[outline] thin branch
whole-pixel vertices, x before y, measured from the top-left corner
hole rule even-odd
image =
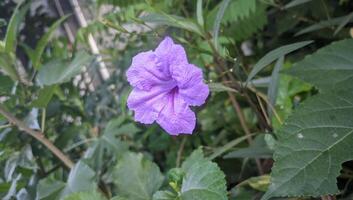
[[[235,110],[237,114],[241,125],[245,133],[248,137],[247,138],[249,144],[252,144],[253,140],[251,136],[251,133],[246,123],[244,114],[238,102],[233,94],[234,93],[228,92],[228,94],[232,103],[233,107]],[[262,175],[264,174],[261,163],[259,159],[255,159],[258,170],[261,176]]]
[[[179,149],[177,153],[176,166],[177,167],[179,167],[181,163],[181,159],[183,152],[185,144],[187,137],[183,137],[183,138],[180,145]]]
[[[40,142],[45,146],[60,160],[70,169],[73,168],[74,164],[70,159],[69,157],[68,157],[49,140],[45,137],[43,133],[41,132],[36,131],[30,128],[22,121],[18,119],[4,108],[0,103],[0,114],[1,114],[11,123],[15,125],[21,130],[33,137]]]
[[[4,124],[6,125],[2,125],[1,124],[0,129],[8,128],[14,126],[11,124]]]

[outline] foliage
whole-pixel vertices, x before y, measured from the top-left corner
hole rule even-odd
[[[75,41],[70,41],[62,29],[64,22],[71,27],[76,15],[71,14],[56,18],[46,9],[44,1],[10,1],[0,1],[0,199],[77,200],[189,200],[310,199],[351,199],[353,195],[353,160],[352,156],[353,130],[353,38],[352,20],[353,0],[199,0],[191,1],[153,0],[101,0],[79,1],[81,7],[91,20],[87,27],[74,28]],[[189,62],[201,68],[211,92],[206,104],[193,110],[197,116],[197,125],[192,135],[170,136],[156,124],[146,125],[135,122],[133,112],[126,108],[127,98],[131,90],[125,75],[133,56],[140,52],[153,49],[166,35],[185,48]],[[92,50],[91,36],[97,42],[100,54]],[[110,78],[104,79],[100,72],[105,65]]]

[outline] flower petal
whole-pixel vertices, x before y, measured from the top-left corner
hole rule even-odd
[[[196,118],[194,113],[188,106],[184,101],[178,94],[177,92],[171,92],[168,99],[167,103],[160,113],[157,119],[157,123],[160,124],[163,129],[171,135],[187,134],[191,134],[195,127],[196,122]]]
[[[190,105],[195,106],[199,106],[205,103],[205,101],[207,98],[209,94],[209,89],[207,85],[203,82],[202,71],[202,70],[194,65],[190,64],[186,64],[188,65],[175,65],[171,66],[171,70],[172,78],[177,82],[179,90],[179,93],[184,100]]]
[[[169,66],[173,64],[177,65],[178,64],[183,64],[188,62],[185,50],[184,49],[181,45],[177,44],[176,45],[170,37],[165,37],[165,38],[158,46],[155,50],[155,54],[156,54],[160,62],[159,64],[160,64],[165,71],[166,74],[169,74]]]
[[[142,90],[138,88],[134,88],[130,94],[127,101],[127,105],[129,109],[135,111],[135,115],[134,116],[135,120],[145,124],[150,124],[154,122],[157,118],[161,110],[162,110],[169,98],[168,93],[174,86],[175,88],[175,83],[170,82],[162,86],[158,86],[152,87],[150,91]]]
[[[158,59],[154,52],[150,51],[146,51],[148,52],[142,52],[133,57],[131,66],[130,67],[126,73],[127,79],[132,86],[138,88],[142,90],[149,90],[155,85],[164,84],[164,82],[170,80],[170,77],[166,76],[166,75],[160,67],[161,66],[157,66]]]

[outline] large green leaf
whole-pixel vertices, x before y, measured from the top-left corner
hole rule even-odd
[[[159,191],[153,195],[153,199],[156,200],[216,200],[226,200],[227,196],[225,176],[224,174],[216,164],[205,158],[201,150],[199,148],[190,155],[183,163],[181,169],[183,175],[182,183],[180,189],[177,193],[169,191]],[[170,180],[174,183],[176,180]]]
[[[307,56],[304,60],[295,64],[292,68],[285,72],[289,74],[297,77],[312,84],[318,88],[323,91],[340,88],[353,89],[353,39],[348,39],[333,43],[323,48],[322,48],[312,55]]]
[[[114,182],[117,187],[118,193],[120,196],[135,200],[148,200],[152,199],[152,196],[161,186],[164,178],[156,164],[147,159],[143,158],[142,154],[138,154],[130,152],[128,152],[119,160],[117,165],[114,170],[113,173]]]
[[[39,70],[38,77],[38,81],[43,85],[50,85],[57,84],[69,81],[70,79],[79,74],[84,66],[85,65],[89,64],[93,59],[94,58],[85,52],[81,51],[76,54],[74,59],[70,62],[65,61],[61,60],[55,60],[50,62],[46,64]]]
[[[353,146],[351,145],[353,141],[353,92],[349,91],[333,92],[326,94],[320,94],[304,102],[286,122],[284,126],[280,129],[278,136],[278,143],[276,144],[274,157],[275,163],[272,169],[272,177],[269,189],[262,199],[266,200],[272,197],[287,196],[319,196],[329,194],[335,194],[339,191],[336,185],[336,177],[340,174],[341,164],[346,161],[353,159]]]
[[[247,82],[251,81],[256,75],[257,74],[263,69],[277,59],[287,54],[292,52],[309,44],[313,42],[311,41],[303,41],[305,42],[300,42],[282,46],[276,49],[271,51],[268,53],[257,62],[251,71],[247,79]]]
[[[184,200],[226,200],[227,198],[226,185],[225,176],[224,174],[217,165],[217,164],[205,159],[201,150],[197,150],[183,163],[182,168],[185,172],[185,176],[184,176],[181,189],[181,193],[180,197]]]
[[[41,68],[40,67],[40,60],[44,51],[46,46],[50,40],[53,34],[56,30],[61,24],[64,21],[68,18],[68,15],[66,15],[61,18],[54,23],[42,37],[38,42],[38,43],[34,52],[33,60],[32,60],[34,68],[37,69]]]

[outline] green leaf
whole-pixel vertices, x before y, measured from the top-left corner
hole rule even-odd
[[[230,33],[226,34],[234,38],[237,41],[242,41],[248,39],[248,38],[262,30],[268,22],[266,8],[267,10],[267,4],[262,3],[258,2],[255,10],[246,15],[242,18],[240,18],[234,23],[230,27]]]
[[[40,180],[37,187],[37,191],[36,195],[39,200],[56,200],[60,196],[60,192],[65,188],[65,183],[58,180],[54,180],[49,178],[45,178]]]
[[[56,85],[51,85],[53,86],[46,86],[42,89],[39,92],[37,99],[34,100],[31,104],[32,107],[43,108],[45,108],[48,104],[53,96],[53,95],[55,91]]]
[[[62,198],[72,193],[81,192],[87,192],[94,191],[97,189],[97,185],[95,181],[95,172],[87,165],[83,162],[79,161],[70,172],[66,185],[61,194],[61,198]]]
[[[4,71],[4,74],[8,75],[12,80],[16,81],[20,79],[17,71],[14,65],[15,60],[14,56],[15,57],[13,53],[4,53],[0,52],[0,70],[1,68],[3,73]]]
[[[284,58],[282,55],[277,61],[271,75],[271,79],[268,88],[267,97],[268,95],[269,102],[272,106],[273,107],[275,106],[278,90],[279,76],[279,72],[283,65],[284,59]],[[269,106],[268,108],[268,113],[270,117],[273,115],[272,110]]]
[[[261,175],[263,176],[253,177],[252,177],[238,184],[237,187],[244,186],[244,185],[248,185],[252,188],[256,190],[262,191],[265,192],[270,184],[270,176],[268,175]]]
[[[190,157],[186,159],[181,168],[185,171],[185,175],[183,179],[180,196],[182,200],[226,200],[227,196],[225,176],[224,174],[217,165],[217,164],[210,161],[204,157],[202,152],[200,149],[193,152]]]
[[[16,45],[18,30],[21,23],[28,9],[29,9],[30,3],[27,3],[23,5],[20,2],[15,9],[15,10],[9,22],[6,33],[5,38],[5,52],[15,54],[16,52]]]
[[[332,89],[344,88],[348,90],[349,89],[353,89],[353,39],[349,39],[335,42],[327,46],[320,49],[313,54],[308,56],[303,60],[297,63],[291,68],[285,72],[291,75],[299,78],[312,84],[318,88],[323,91],[328,91]]]
[[[173,15],[169,15],[165,13],[149,13],[149,14],[139,18],[145,22],[150,22],[162,25],[166,25],[170,26],[184,29],[188,31],[196,33],[202,36],[203,34],[203,32],[197,24],[190,20],[182,17]]]
[[[40,60],[45,49],[53,34],[56,30],[61,24],[64,21],[70,16],[68,15],[61,17],[60,19],[55,22],[41,38],[38,42],[36,47],[35,50],[33,58],[32,63],[35,69],[40,69]]]
[[[102,196],[102,195],[97,192],[77,192],[79,193],[75,193],[68,195],[70,196],[65,197],[64,200],[105,200],[107,199]]]
[[[246,82],[248,83],[263,69],[270,64],[275,60],[279,58],[296,50],[308,45],[309,44],[313,42],[311,41],[303,41],[305,42],[300,42],[282,46],[276,49],[271,51],[268,53],[257,62],[251,71],[248,77]]]
[[[117,190],[120,195],[129,199],[140,200],[151,200],[152,196],[161,186],[163,182],[163,176],[160,171],[157,165],[149,160],[143,158],[142,154],[138,154],[130,152],[128,152],[119,160],[113,172],[113,176],[115,185],[117,186]]]
[[[230,2],[230,0],[223,0],[220,5],[220,7],[217,13],[215,21],[213,27],[213,32],[212,30],[213,36],[213,42],[216,49],[218,49],[219,43],[218,39],[220,27],[222,19],[224,15],[225,11],[227,7]]]
[[[10,94],[12,88],[14,84],[14,83],[9,77],[5,76],[0,76],[0,95],[6,95]]]
[[[334,33],[335,36],[341,29],[342,31],[342,28],[348,24],[353,18],[353,12],[350,13],[350,14],[346,16],[344,20],[342,20],[341,24],[338,26]]]
[[[204,23],[203,12],[202,3],[203,5],[203,0],[197,0],[197,7],[196,11],[197,19],[198,24],[202,27],[204,27]]]
[[[222,92],[227,91],[232,92],[236,92],[238,91],[234,89],[224,85],[221,83],[209,83],[208,85],[211,91],[214,92]]]
[[[132,137],[139,129],[133,124],[123,124],[125,117],[119,117],[109,121],[104,130],[103,135],[98,138],[89,148],[86,152],[84,157],[89,160],[92,165],[90,166],[95,166],[95,169],[100,169],[106,161],[105,155],[111,156],[114,158],[119,156],[126,152],[128,148],[127,144],[117,137],[123,134],[128,135]]]
[[[177,170],[181,168],[172,169],[171,172],[173,174],[170,185],[174,185],[180,177],[182,172],[183,177],[182,184],[180,189],[175,187],[173,189],[178,189],[177,194],[173,192],[169,191],[159,191],[154,194],[153,200],[226,200],[227,196],[225,176],[216,163],[210,161],[209,159],[205,158],[200,148],[193,152],[183,163],[181,169],[183,171]]]
[[[336,178],[340,173],[341,167],[341,163],[352,159],[353,146],[351,145],[353,141],[353,92],[349,91],[333,92],[326,94],[320,94],[313,97],[304,102],[286,122],[284,126],[279,130],[278,139],[278,143],[276,144],[274,157],[275,163],[272,172],[271,185],[261,200],[266,200],[272,197],[291,196],[312,196],[316,197],[329,194],[335,194],[339,192],[336,183]]]
[[[227,154],[222,158],[228,159],[231,158],[272,158],[273,151],[269,148],[267,143],[265,139],[266,138],[266,134],[261,134],[257,136],[254,141],[250,146],[243,148],[238,149]]]
[[[349,16],[352,14],[348,14],[348,15],[340,17],[338,17],[323,21],[321,21],[317,23],[307,27],[296,33],[295,36],[297,36],[315,31],[326,28],[329,28],[333,26],[341,25],[344,23],[353,22],[353,18]],[[349,19],[348,22],[345,21],[348,19]]]
[[[217,148],[212,155],[209,156],[209,159],[213,160],[215,158],[219,156],[228,151],[235,146],[241,143],[250,137],[254,136],[252,135],[247,135],[249,136],[245,135],[247,136],[243,136],[235,139],[229,142],[221,147]]]
[[[94,58],[85,52],[81,51],[76,54],[74,59],[70,62],[68,62],[61,60],[55,60],[45,64],[39,71],[38,76],[38,81],[43,85],[50,85],[62,83],[69,81],[70,79],[79,74],[84,66],[85,65],[89,64],[93,59]]]
[[[305,3],[307,3],[313,0],[292,0],[292,1],[285,5],[284,8],[284,9],[288,9],[293,7],[301,5]]]
[[[168,191],[160,191],[156,192],[153,196],[153,200],[179,200],[179,198],[176,193],[175,193]]]

